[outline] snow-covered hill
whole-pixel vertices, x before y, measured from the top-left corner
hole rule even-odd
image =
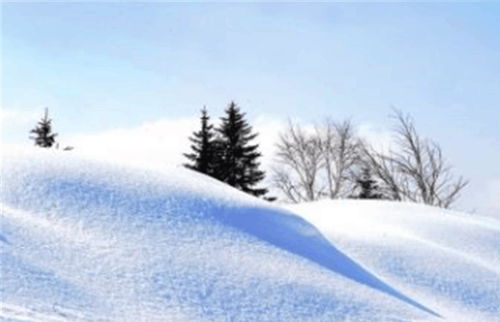
[[[500,321],[500,224],[498,220],[455,212],[417,204],[361,200],[345,200],[343,201],[324,201],[287,207],[305,218],[319,228],[329,241],[343,252],[388,283],[414,299],[424,303],[449,321]]]
[[[496,321],[500,315],[500,223],[494,220],[463,215],[415,205],[350,201],[300,205],[286,210],[247,196],[214,180],[182,168],[156,170],[88,160],[67,152],[35,150],[4,153],[2,163],[0,254],[1,273],[0,294],[0,320],[9,321],[348,321],[372,321],[459,320]],[[291,212],[300,213],[307,221]]]

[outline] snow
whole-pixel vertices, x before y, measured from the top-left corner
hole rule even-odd
[[[149,169],[120,162],[104,162],[78,156],[77,152],[32,149],[4,151],[1,178],[0,262],[0,321],[376,321],[448,320],[453,321],[496,321],[500,315],[500,223],[494,220],[410,204],[354,201],[322,202],[282,208],[246,195],[212,179],[180,167]]]
[[[412,298],[427,305],[444,317],[452,321],[500,321],[500,221],[491,218],[465,214],[417,204],[361,200],[345,200],[341,201],[323,201],[314,203],[289,206],[287,208],[299,214],[318,227],[331,243],[346,253],[354,260]]]

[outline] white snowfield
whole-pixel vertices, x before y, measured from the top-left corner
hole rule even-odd
[[[3,154],[1,178],[0,277],[0,321],[309,321],[500,321],[500,221],[412,204],[369,201],[328,201],[282,208],[250,197],[214,180],[186,169],[154,170],[86,159],[70,152],[33,149],[29,151],[10,151]]]

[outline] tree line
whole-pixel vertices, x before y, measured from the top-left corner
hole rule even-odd
[[[312,128],[307,128],[289,121],[288,126],[279,136],[269,182],[284,201],[295,203],[327,199],[355,198],[364,199],[381,199],[416,202],[446,208],[452,207],[468,183],[463,177],[455,175],[437,142],[423,137],[418,133],[412,118],[398,110],[394,110],[392,116],[394,126],[391,148],[386,151],[374,148],[368,141],[357,134],[356,128],[351,121],[338,122],[328,119]],[[214,125],[205,107],[201,110],[200,128],[190,136],[190,151],[183,154],[187,161],[183,166],[214,178],[246,193],[272,201],[277,198],[268,195],[269,189],[262,186],[266,173],[261,170],[259,144],[255,143],[258,135],[246,119],[246,115],[233,100],[225,110],[218,126]],[[58,147],[55,139],[57,134],[52,131],[52,123],[46,108],[44,117],[31,132],[35,145],[45,148]],[[71,146],[63,150],[72,150]]]
[[[350,121],[338,122],[327,120],[308,132],[301,127],[290,122],[287,128],[280,136],[276,154],[277,164],[273,169],[272,184],[283,193],[288,201],[296,203],[316,200],[326,198],[332,199],[343,198],[381,199],[416,202],[445,208],[449,208],[457,199],[460,193],[469,182],[462,177],[454,175],[451,166],[445,158],[441,148],[435,141],[425,138],[418,134],[412,118],[395,109],[391,117],[395,124],[392,139],[393,143],[388,151],[377,150],[364,139],[357,135],[354,126]]]

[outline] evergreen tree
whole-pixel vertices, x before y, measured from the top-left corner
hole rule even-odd
[[[362,199],[383,199],[383,195],[380,191],[380,189],[376,182],[373,178],[370,169],[366,167],[362,169],[362,174],[358,180],[355,181],[360,189],[360,193],[358,194],[357,198]]]
[[[244,118],[245,114],[241,112],[238,106],[232,101],[225,111],[225,116],[221,118],[221,124],[217,131],[220,137],[217,139],[216,170],[215,177],[224,182],[238,189],[255,196],[262,196],[267,193],[267,189],[253,187],[263,179],[265,175],[263,171],[259,170],[260,163],[258,161],[262,154],[257,151],[259,145],[250,143],[256,138],[257,134],[252,132],[252,128]]]
[[[209,123],[210,118],[205,107],[201,110],[201,129],[198,131],[193,133],[192,137],[189,138],[192,143],[191,147],[192,153],[185,153],[184,155],[191,163],[183,165],[186,167],[214,177],[214,168],[215,146],[213,125]]]
[[[48,110],[46,107],[44,117],[39,121],[37,126],[29,132],[36,134],[29,139],[33,139],[36,145],[44,148],[48,148],[52,147],[55,143],[55,138],[57,135],[57,133],[52,133],[52,123],[51,125],[52,120],[48,118]]]

